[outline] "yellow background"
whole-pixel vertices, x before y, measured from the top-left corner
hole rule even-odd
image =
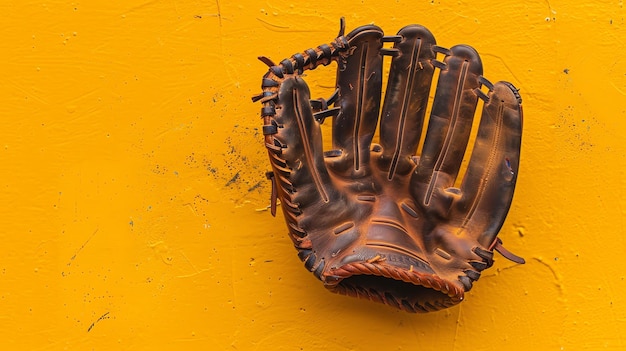
[[[626,245],[624,234],[626,203],[626,14],[622,0],[590,3],[584,0],[484,1],[294,1],[5,1],[0,4],[0,202],[0,350],[200,350],[626,350]],[[249,99],[260,91],[260,80],[267,68],[255,58],[262,54],[278,60],[335,38],[340,15],[346,17],[348,29],[374,22],[391,35],[408,23],[422,23],[434,33],[440,45],[471,44],[482,54],[487,78],[509,80],[521,89],[525,115],[521,171],[513,206],[500,235],[510,250],[527,258],[527,265],[516,265],[499,257],[458,307],[426,315],[411,315],[382,305],[328,293],[301,265],[286,234],[284,221],[262,210],[268,203],[269,185],[263,176],[268,167],[260,131],[259,106]],[[311,73],[308,80],[315,96],[326,95],[333,87],[334,66]]]

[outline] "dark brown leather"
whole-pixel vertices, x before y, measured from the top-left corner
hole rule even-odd
[[[262,102],[265,141],[273,171],[270,175],[273,183],[273,209],[278,198],[293,241],[304,264],[333,292],[370,299],[412,312],[428,312],[452,306],[460,302],[484,269],[492,265],[494,248],[518,263],[524,260],[504,250],[497,236],[511,204],[518,170],[522,127],[521,99],[516,88],[508,82],[489,83],[484,77],[480,57],[472,47],[460,45],[447,49],[438,47],[432,34],[422,26],[410,25],[400,30],[396,36],[385,37],[381,28],[370,25],[360,27],[344,36],[342,27],[339,37],[332,42],[293,56],[277,65],[262,57],[270,67],[262,82],[263,92],[252,100]],[[337,61],[337,93],[333,98],[310,101],[310,91],[301,75],[305,71]],[[465,155],[475,113],[480,99],[484,100],[477,137],[472,152]],[[320,124],[327,118],[332,118],[332,150],[323,150]],[[382,63],[385,55],[393,57],[384,102],[381,111]],[[416,155],[425,120],[431,85],[436,89],[421,154]],[[454,186],[464,158],[470,158],[459,188]],[[384,42],[393,42],[393,48],[383,48]],[[380,134],[378,143],[372,143],[377,130]],[[436,68],[439,72],[438,81],[432,82]],[[334,102],[334,107],[327,110],[329,102]]]

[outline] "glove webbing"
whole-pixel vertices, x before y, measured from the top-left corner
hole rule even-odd
[[[312,70],[321,65],[327,66],[334,61],[338,61],[348,56],[350,47],[347,39],[344,35],[345,29],[345,22],[342,17],[340,24],[340,30],[337,38],[329,44],[323,44],[314,49],[308,49],[301,53],[294,54],[289,58],[283,60],[277,65],[268,58],[262,56],[258,59],[269,66],[268,72],[263,76],[261,88],[264,92],[251,98],[253,102],[260,101],[263,105],[261,109],[261,116],[264,120],[263,131],[265,138],[265,145],[270,155],[276,162],[277,168],[284,168],[285,162],[279,156],[285,146],[271,136],[277,133],[279,125],[274,118],[276,114],[276,102],[279,90],[285,74],[301,74],[306,70]],[[327,117],[336,115],[339,111],[339,107],[328,109],[328,104],[333,104],[339,93],[336,91],[329,99],[321,99],[311,101],[312,108],[318,111],[315,116],[321,123]],[[272,182],[271,203],[270,207],[272,216],[275,216],[277,203],[277,184],[276,175],[269,171],[266,175]],[[288,180],[289,170],[285,168],[284,173],[281,177],[281,182],[288,186],[292,186]]]
[[[308,49],[301,53],[295,54],[277,64],[268,58],[263,56],[257,58],[270,67],[268,71],[263,77],[261,87],[263,92],[251,98],[253,102],[259,101],[264,105],[261,109],[261,116],[264,120],[263,131],[265,138],[265,146],[270,152],[270,156],[281,165],[286,164],[278,157],[285,146],[270,136],[277,133],[279,126],[273,117],[276,115],[276,102],[281,84],[284,79],[284,74],[292,74],[296,72],[300,75],[306,70],[313,70],[321,64],[325,66],[336,60],[341,65],[344,59],[351,54],[348,39],[344,36],[345,30],[345,20],[342,16],[340,20],[340,28],[337,38],[329,44],[323,44],[314,49]],[[316,100],[310,100],[311,108],[316,111],[313,117],[321,123],[328,117],[338,115],[340,107],[328,108],[328,106],[334,103],[339,95],[338,89],[327,99],[320,98]],[[266,176],[272,183],[270,211],[275,217],[277,202],[277,183],[274,172],[267,172]],[[399,51],[394,48],[381,48],[381,55],[396,56]],[[386,36],[382,38],[382,42],[399,42],[403,37],[395,35],[393,36]],[[286,181],[286,177],[281,177],[281,181]],[[287,177],[289,172],[285,169]],[[287,181],[287,185],[292,185]]]

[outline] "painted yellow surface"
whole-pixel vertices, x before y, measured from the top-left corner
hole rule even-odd
[[[626,242],[624,238],[626,201],[626,12],[622,0],[590,2],[581,0],[519,1],[387,1],[353,0],[325,4],[312,1],[52,1],[3,1],[0,5],[0,182],[0,350],[576,350],[626,350]],[[268,167],[260,133],[259,105],[249,99],[260,90],[260,78],[267,68],[255,58],[262,54],[278,60],[335,38],[342,14],[350,28],[373,22],[391,34],[410,22],[428,26],[443,46],[470,43],[482,54],[486,75],[493,80],[508,79],[522,90],[525,117],[522,164],[515,200],[501,234],[509,249],[528,259],[524,266],[499,258],[458,307],[426,315],[412,315],[373,303],[328,293],[297,259],[281,218],[272,218],[266,210],[270,186],[263,176]],[[333,66],[308,75],[312,91],[321,96],[333,89]]]

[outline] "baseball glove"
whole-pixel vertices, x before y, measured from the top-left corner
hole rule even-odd
[[[459,304],[483,270],[493,265],[494,249],[513,262],[524,263],[523,259],[505,250],[497,236],[511,204],[518,171],[522,126],[522,106],[518,90],[508,82],[491,83],[483,77],[482,63],[477,52],[470,46],[458,45],[448,49],[436,45],[434,36],[424,26],[408,25],[395,35],[386,37],[378,26],[364,25],[345,35],[343,18],[339,35],[334,41],[294,55],[276,64],[264,57],[259,58],[270,67],[262,81],[262,93],[252,98],[262,103],[263,133],[272,171],[267,173],[272,182],[271,210],[274,215],[278,198],[291,236],[303,264],[332,292],[374,300],[410,312],[434,311]],[[328,99],[312,100],[302,73],[337,61],[336,92]],[[479,100],[483,108],[474,145],[461,181],[457,182]],[[332,119],[332,149],[324,151],[320,126],[328,118]],[[384,56],[391,56],[391,65],[381,110]],[[426,112],[431,109],[424,140],[420,143]],[[430,85],[435,85],[434,100],[429,108]],[[377,143],[373,142],[378,127]]]

